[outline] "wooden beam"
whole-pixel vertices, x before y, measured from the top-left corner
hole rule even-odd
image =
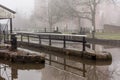
[[[10,35],[12,32],[12,18],[10,18]]]
[[[0,4],[0,7],[14,14],[16,13],[16,12]]]

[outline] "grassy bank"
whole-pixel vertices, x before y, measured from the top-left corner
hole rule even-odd
[[[99,39],[103,39],[116,40],[120,40],[120,33],[97,33],[96,32],[95,37]],[[88,34],[88,37],[90,37],[92,36]]]

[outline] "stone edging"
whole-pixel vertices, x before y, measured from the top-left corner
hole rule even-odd
[[[43,49],[44,50],[51,51],[55,52],[64,53],[68,55],[77,56],[81,56],[79,57],[91,60],[99,60],[97,61],[101,60],[105,61],[110,60],[112,60],[112,57],[110,53],[102,52],[102,54],[98,54],[86,52],[79,51],[67,49],[55,47],[51,46],[41,45],[33,43],[29,43],[29,44],[26,42],[21,42],[23,43],[19,42],[18,41],[20,47],[21,46],[26,46],[30,47],[31,46],[35,48]],[[104,53],[106,54],[103,54]]]
[[[8,61],[16,63],[44,63],[45,61],[45,57],[38,55],[24,54],[19,54],[16,52],[14,52],[6,50],[0,50],[0,59],[8,60]]]

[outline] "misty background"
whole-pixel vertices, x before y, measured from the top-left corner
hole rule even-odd
[[[87,19],[93,17],[90,15],[85,13],[91,12],[90,10],[89,12],[89,7],[86,6],[86,4],[82,4],[81,6],[81,3],[85,3],[84,0],[0,0],[0,4],[4,5],[17,12],[16,13],[14,20],[13,18],[13,29],[17,31],[27,31],[38,32],[42,32],[46,29],[48,32],[56,30],[58,28],[60,32],[64,32],[79,33],[82,29],[86,28],[85,29],[90,32],[93,28],[92,22],[89,19]],[[113,30],[112,28],[116,28],[116,31],[117,29],[119,33],[120,21],[120,4],[119,0],[116,1],[116,3],[110,2],[112,1],[106,0],[108,1],[104,1],[97,5],[96,9],[95,26],[97,32],[103,32],[106,28],[109,32],[110,30],[107,29],[111,28],[111,31]],[[6,23],[4,20],[3,23]],[[83,10],[83,14],[82,12]]]

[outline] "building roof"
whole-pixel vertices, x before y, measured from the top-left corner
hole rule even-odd
[[[14,15],[16,12],[12,10],[1,4],[0,5],[0,19],[3,19],[14,18]]]
[[[14,14],[16,13],[16,12],[0,4],[0,7]]]

